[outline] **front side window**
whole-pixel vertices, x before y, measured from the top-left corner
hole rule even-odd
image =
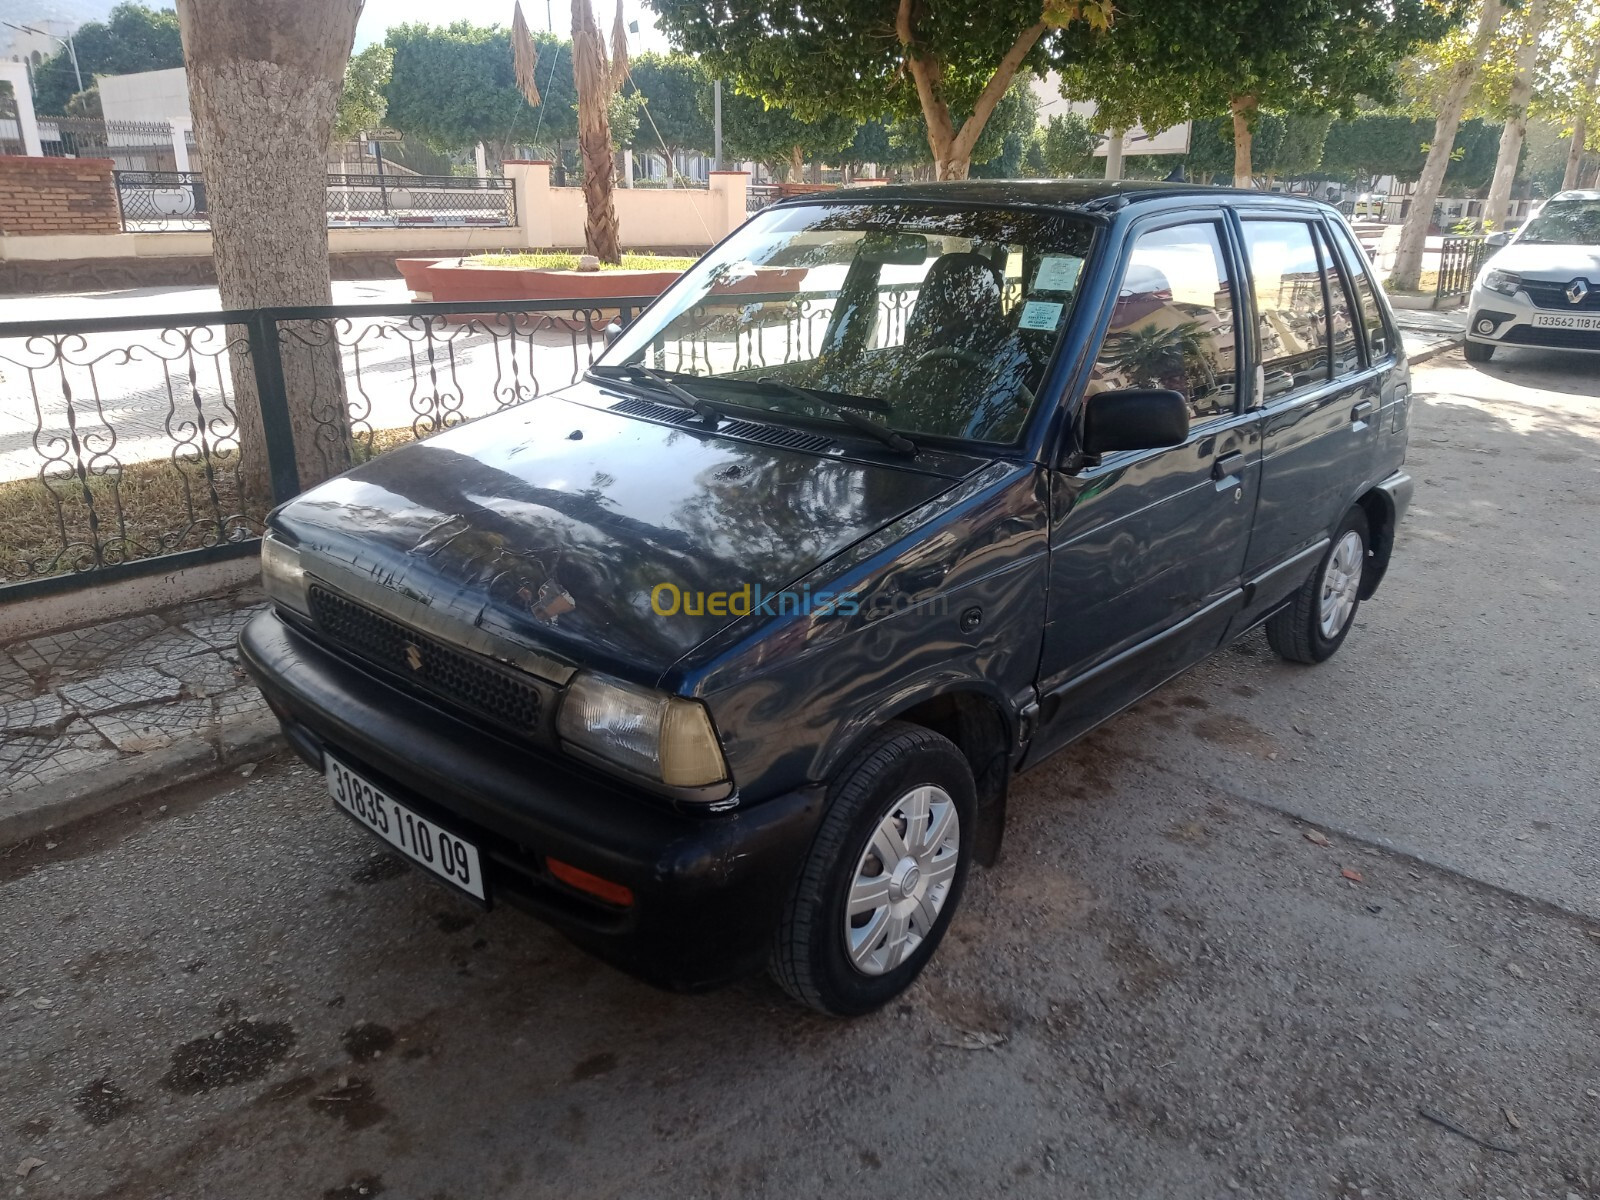
[[[1089,392],[1131,388],[1162,388],[1180,391],[1188,398],[1193,419],[1200,421],[1235,411],[1236,381],[1233,297],[1217,225],[1208,221],[1141,233],[1134,243],[1105,338],[1095,364]]]
[[[1088,221],[1037,210],[859,202],[772,209],[758,216],[683,276],[655,307],[622,333],[596,364],[601,371],[642,368],[715,402],[756,408],[765,419],[842,423],[859,416],[903,434],[1012,444],[1022,436],[1045,371],[1075,304],[1095,229]]]
[[[1301,221],[1246,220],[1243,224],[1245,244],[1253,282],[1258,324],[1258,350],[1263,373],[1263,402],[1271,404],[1329,380],[1328,321],[1321,270],[1311,225]]]

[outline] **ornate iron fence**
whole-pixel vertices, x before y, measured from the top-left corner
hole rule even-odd
[[[1470,290],[1474,279],[1490,249],[1483,237],[1473,236],[1446,236],[1443,241],[1435,290],[1435,308],[1446,296],[1466,294]]]
[[[609,321],[630,318],[649,298],[625,298],[597,307],[571,300],[234,310],[166,316],[0,324],[0,602],[253,553],[266,510],[300,490],[288,398],[291,394],[316,416],[315,445],[327,469],[341,469],[394,446],[512,405],[528,402],[577,378],[603,347]]]
[[[517,221],[515,194],[511,180],[445,176],[329,174],[327,188],[327,209],[329,226],[514,226]],[[209,229],[204,180],[200,173],[168,171],[116,171],[115,181],[123,229],[132,232],[192,231]]]

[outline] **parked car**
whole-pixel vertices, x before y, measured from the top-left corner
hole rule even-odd
[[[1492,234],[1488,242],[1501,247],[1482,265],[1469,299],[1469,322],[1463,351],[1469,362],[1489,362],[1497,346],[1510,345],[1600,352],[1600,190],[1571,190],[1558,193],[1514,235]]]
[[[1339,215],[1311,200],[1170,184],[975,182],[838,191],[774,204],[716,247],[625,329],[574,387],[377,457],[275,511],[262,550],[270,606],[242,634],[242,654],[299,754],[324,774],[337,805],[422,868],[477,902],[516,901],[615,966],[672,989],[712,986],[765,964],[794,998],[834,1015],[871,1011],[911,983],[949,928],[971,863],[996,862],[1012,779],[1256,625],[1285,659],[1314,664],[1335,653],[1382,578],[1413,486],[1405,472],[1409,366],[1381,288]]]

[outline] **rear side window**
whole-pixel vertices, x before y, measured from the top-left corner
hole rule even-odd
[[[1311,224],[1299,221],[1245,220],[1243,226],[1246,249],[1252,275],[1258,325],[1257,339],[1263,374],[1263,401],[1270,404],[1326,382],[1329,378],[1328,319],[1320,264]]]
[[[1342,222],[1331,221],[1332,230],[1342,264],[1346,267],[1354,284],[1360,312],[1360,318],[1371,357],[1374,362],[1390,353],[1392,342],[1374,294],[1374,288],[1368,267],[1354,240]]]
[[[1332,250],[1324,231],[1317,239],[1328,286],[1333,372],[1336,379],[1358,372],[1362,367],[1361,353],[1358,347],[1357,319],[1354,314],[1345,270]]]
[[[1140,233],[1134,243],[1102,348],[1096,362],[1089,391],[1129,388],[1163,388],[1181,391],[1189,400],[1193,418],[1197,421],[1232,413],[1235,408],[1234,300],[1217,225],[1208,221]]]

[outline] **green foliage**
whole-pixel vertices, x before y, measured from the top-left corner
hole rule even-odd
[[[1340,179],[1359,180],[1391,174],[1403,182],[1418,179],[1427,155],[1426,147],[1434,133],[1434,120],[1381,113],[1367,113],[1353,119],[1336,121],[1328,132],[1321,170]]]
[[[1025,79],[1014,82],[994,109],[975,144],[972,153],[972,177],[1015,178],[1021,173],[1022,159],[1029,141],[1038,125],[1038,101]]]
[[[103,119],[103,107],[97,83],[74,95],[66,102],[65,116]]]
[[[835,114],[812,121],[801,120],[786,108],[766,106],[761,99],[725,87],[723,93],[724,152],[730,159],[749,159],[776,166],[792,161],[797,150],[802,157],[818,158],[837,155],[850,145],[857,127],[856,122]],[[704,112],[710,114],[712,102],[709,94],[703,98]]]
[[[375,131],[382,126],[386,111],[385,89],[389,81],[394,57],[393,47],[375,42],[351,56],[346,68],[341,94],[337,104],[333,136],[340,140],[352,140],[365,131]]]
[[[648,117],[641,121],[635,144],[641,149],[663,149],[670,154],[683,151],[711,152],[715,135],[710,115],[712,81],[703,64],[688,55],[646,52],[629,62],[630,91],[643,95]],[[620,145],[629,143],[614,132],[615,139]]]
[[[416,24],[391,27],[385,43],[394,52],[391,74],[384,92],[387,124],[415,136],[439,152],[467,150],[481,140],[504,152],[515,144],[546,146],[576,136],[576,97],[569,42],[544,32],[533,35],[539,57],[537,78],[542,104],[530,107],[514,82],[509,32],[504,28],[475,26],[463,21],[442,28]]]
[[[1093,173],[1094,161],[1093,152],[1100,138],[1088,119],[1076,113],[1052,114],[1040,137],[1040,164],[1044,175],[1057,178],[1086,177]]]
[[[105,21],[89,21],[74,33],[74,43],[85,87],[92,85],[97,74],[115,75],[179,67],[184,63],[176,12],[152,9],[137,3],[122,3],[114,7]],[[69,99],[80,90],[69,52],[64,45],[35,69],[35,107],[40,114],[64,114]]]

